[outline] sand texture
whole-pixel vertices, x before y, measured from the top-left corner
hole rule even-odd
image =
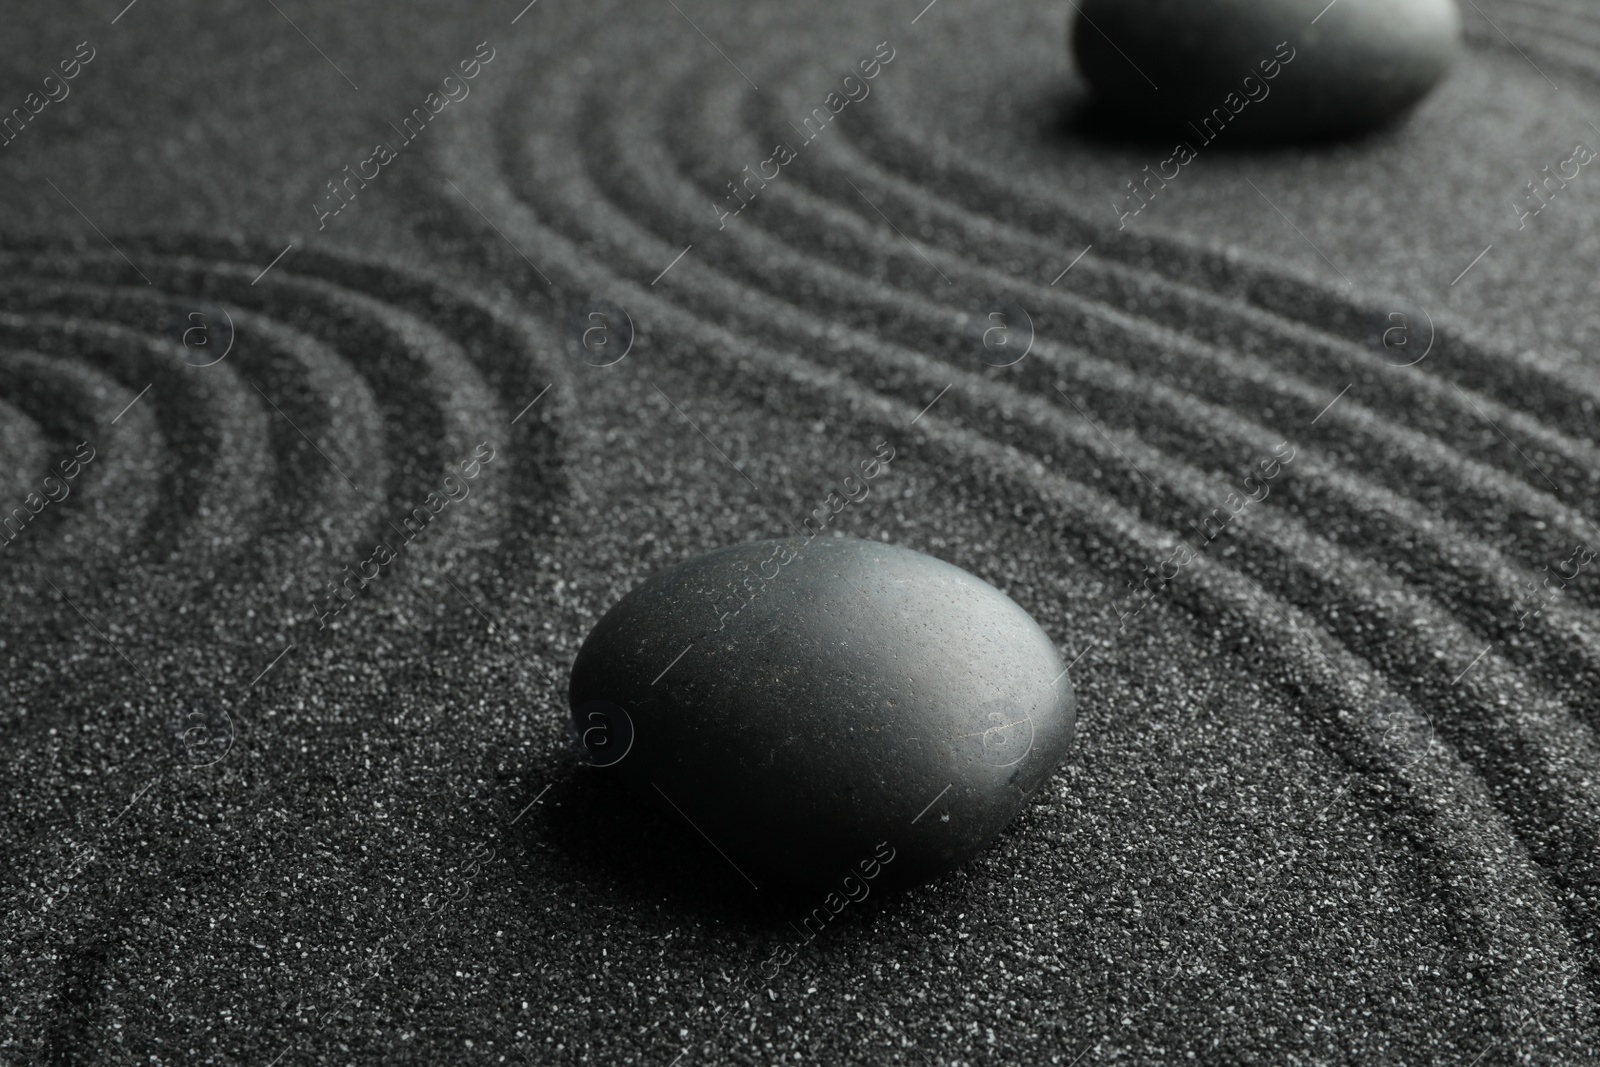
[[[1127,187],[1173,155],[1173,145],[1107,129],[1089,113],[1065,46],[1069,4],[1022,2],[411,3],[40,3],[8,15],[0,108],[19,106],[85,40],[95,56],[0,152],[0,514],[28,518],[0,547],[0,1064],[749,1064],[1600,1063],[1600,376],[1600,167],[1584,165],[1534,215],[1527,187],[1600,137],[1600,12],[1576,0],[1469,3],[1462,63],[1404,124],[1353,142],[1272,149],[1206,143],[1134,216]],[[566,675],[587,629],[627,590],[661,567],[722,545],[790,534],[881,441],[896,458],[829,530],[906,545],[972,570],[1028,609],[1070,663],[1079,706],[1075,749],[991,850],[938,884],[850,904],[811,938],[800,906],[756,891],[668,805],[618,795],[574,760]],[[998,309],[1010,331],[1003,358],[982,343]]]

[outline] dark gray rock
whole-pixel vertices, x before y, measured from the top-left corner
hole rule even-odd
[[[1338,0],[1329,7],[1326,0],[1081,0],[1072,30],[1072,49],[1103,110],[1129,114],[1163,131],[1177,130],[1195,150],[1227,130],[1230,139],[1303,140],[1364,131],[1392,120],[1423,97],[1444,78],[1460,50],[1462,20],[1455,0]]]
[[[994,587],[959,568],[909,549],[854,539],[818,537],[749,543],[708,553],[659,573],[629,593],[599,621],[576,657],[570,689],[574,720],[593,770],[634,786],[650,804],[669,804],[760,889],[794,890],[843,881],[907,884],[932,878],[970,859],[1007,824],[1060,761],[1074,734],[1074,702],[1070,680],[1050,639],[1023,609]]]

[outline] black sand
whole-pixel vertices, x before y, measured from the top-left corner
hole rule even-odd
[[[1523,184],[1600,137],[1600,18],[1575,0],[1469,5],[1465,62],[1404,126],[1352,143],[1268,151],[1211,144],[1119,232],[1123,186],[1172,147],[1111,137],[1088,120],[1064,51],[1065,4],[669,5],[308,5],[140,3],[123,11],[66,3],[10,13],[0,107],[17,106],[85,38],[97,55],[0,155],[0,453],[5,515],[86,440],[96,456],[0,553],[4,734],[0,1063],[33,1063],[1569,1063],[1596,1062],[1600,977],[1600,587],[1579,546],[1600,546],[1594,240],[1600,179],[1587,168],[1518,231]],[[1073,756],[987,855],[942,883],[853,905],[777,970],[804,906],[763,899],[669,808],[612,796],[574,765],[566,728],[566,667],[597,616],[653,569],[719,545],[787,533],[880,440],[896,442],[894,472],[839,528],[930,552],[988,578],[1030,610],[1075,664],[1080,736]],[[315,204],[484,40],[495,58],[319,232]],[[324,630],[312,608],[483,442],[496,456]],[[637,335],[622,363],[587,366],[574,317],[599,299],[626,309]],[[1036,340],[1014,367],[984,367],[975,338],[993,304],[1026,308]],[[811,142],[793,128],[883,41],[895,57]],[[727,189],[783,140],[795,157],[719,230]],[[1220,523],[1216,512],[1280,443],[1291,449],[1264,498]],[[1129,588],[1183,539],[1197,557],[1134,614]],[[210,368],[177,341],[195,310],[230,353]],[[1526,583],[1578,570],[1535,616]],[[1400,312],[1411,347],[1381,346]]]

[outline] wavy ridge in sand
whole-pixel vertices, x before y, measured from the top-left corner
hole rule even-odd
[[[1088,695],[1128,694],[1141,647],[1182,649],[1185,685],[1258,689],[1290,710],[1281,726],[1352,780],[1349,840],[1324,833],[1328,804],[1251,833],[1242,821],[1217,832],[1256,866],[1196,876],[1155,860],[1138,869],[1209,886],[1194,897],[1223,926],[1382,971],[1403,1013],[1445,1003],[1451,1016],[1401,1041],[1406,1052],[1449,1060],[1535,1033],[1552,1056],[1595,1047],[1600,925],[1600,590],[1580,581],[1523,625],[1527,586],[1581,543],[1600,545],[1600,397],[1440,320],[1429,327],[1429,358],[1405,368],[1378,341],[1399,301],[1384,294],[1350,297],[1271,265],[1167,240],[1121,235],[1069,196],[951,149],[907,98],[885,91],[845,113],[720,231],[714,215],[737,165],[770,155],[763,138],[809,104],[799,72],[769,53],[760,94],[697,54],[632,41],[615,77],[595,81],[579,56],[496,70],[440,134],[431,165],[472,197],[473,209],[440,191],[508,290],[537,295],[514,303],[422,271],[311,246],[256,277],[282,245],[195,237],[120,239],[152,284],[140,284],[119,256],[43,242],[8,245],[0,294],[0,451],[19,460],[3,489],[17,498],[78,440],[115,439],[77,481],[72,501],[42,512],[0,559],[0,595],[20,608],[5,630],[6,650],[53,649],[85,619],[163,618],[162,641],[106,624],[147,691],[89,634],[69,664],[27,665],[30,682],[70,677],[95,699],[68,697],[63,718],[137,733],[167,700],[209,695],[241,726],[240,744],[288,752],[329,723],[352,754],[381,731],[351,692],[252,676],[292,649],[334,678],[371,649],[396,672],[447,680],[468,717],[532,678],[513,730],[559,732],[561,644],[506,646],[502,615],[530,614],[519,587],[637,579],[656,516],[631,500],[593,507],[620,461],[575,426],[604,387],[573,359],[567,307],[601,296],[626,308],[641,331],[635,368],[698,410],[739,410],[789,431],[828,419],[897,443],[924,490],[958,492],[1041,558],[1024,593],[1068,655],[1087,652]],[[418,537],[406,564],[355,603],[347,630],[371,642],[335,655],[307,603],[436,489],[446,470],[487,439],[500,453],[442,537]],[[5,887],[26,935],[3,959],[25,1017],[60,1014],[45,934],[70,898],[84,854],[53,838],[51,817],[19,829],[34,857]],[[1205,1002],[1235,945],[1188,945],[1212,970],[1175,968],[1160,989],[1098,965],[1116,939],[1039,978],[1044,1013],[1089,990],[1108,1004],[1103,1022]],[[1136,851],[1142,840],[1076,839],[1068,770],[1051,787],[1065,800],[1005,845],[1030,889],[1099,901],[1096,877],[1128,879],[1084,858]],[[241,949],[236,963],[271,1001],[269,1039],[322,1040],[300,1008],[338,997],[281,959],[259,965]],[[1325,1007],[1349,1020],[1370,1007],[1340,962],[1251,996],[1283,1013]],[[1026,306],[1038,329],[1027,359],[1007,369],[984,366],[974,338],[987,301]],[[265,870],[240,873],[237,910],[267,925],[286,899],[331,914],[342,908],[338,879],[296,898]],[[177,336],[194,308],[231,314],[238,346],[216,367],[185,366]],[[1296,456],[1214,542],[1200,529],[1259,459],[1287,440]],[[1200,550],[1124,634],[1127,584],[1183,540]],[[55,718],[20,714],[8,722],[17,779],[53,761]],[[660,1020],[631,1017],[605,1038],[647,1060],[704,1018],[706,997],[687,999],[665,1037],[629,1038]],[[1545,47],[1591,61],[1594,20],[1565,8],[1561,20],[1528,14]],[[414,715],[397,683],[400,764],[426,760],[449,722]],[[1366,878],[1373,899],[1320,920],[1316,891],[1274,879]],[[524,887],[487,907],[496,927],[589,890],[571,873],[547,901]],[[257,775],[241,770],[256,811],[312,791]],[[556,1005],[547,1031],[593,1042],[591,1009]],[[695,496],[696,528],[735,510],[744,485]],[[126,920],[110,905],[72,919],[88,943]],[[421,820],[425,839],[475,833],[493,819]],[[1203,787],[1166,794],[1172,821],[1209,809]],[[427,619],[443,596],[469,623],[441,639]],[[186,929],[211,952],[267,936],[254,926],[236,936]],[[214,958],[178,995],[212,1009]],[[190,801],[212,788],[175,775],[150,782]],[[316,980],[356,966],[335,937]],[[1419,989],[1417,957],[1461,988]],[[488,678],[429,663],[433,656],[489,663]],[[870,939],[837,951],[865,967],[882,947]],[[262,816],[261,856],[291,833]],[[1381,924],[1390,912],[1416,919],[1389,944]],[[557,530],[591,513],[622,529]],[[55,1023],[39,1047],[66,1048],[74,1033]],[[565,920],[545,920],[527,938],[566,936]],[[986,867],[985,892],[1003,896],[1007,872]],[[1163,946],[1186,935],[1176,922],[1147,935]],[[403,890],[373,912],[408,914]],[[167,737],[124,746],[157,753]]]

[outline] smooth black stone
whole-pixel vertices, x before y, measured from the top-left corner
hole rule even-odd
[[[763,889],[796,890],[872,875],[874,887],[929,880],[969,860],[999,833],[1058,764],[1074,736],[1072,686],[1051,640],[1024,610],[993,586],[952,565],[909,549],[856,539],[818,537],[747,543],[702,555],[655,575],[629,593],[600,620],[576,656],[570,690],[574,722],[592,770],[637,788],[644,803],[669,804],[751,882]]]
[[[1300,141],[1362,132],[1391,121],[1426,95],[1448,72],[1461,48],[1462,22],[1455,0],[1338,0],[1329,8],[1326,0],[1080,0],[1071,43],[1079,69],[1094,89],[1097,105],[1104,111],[1129,115],[1162,131],[1180,134],[1197,151],[1226,130],[1229,139]]]

